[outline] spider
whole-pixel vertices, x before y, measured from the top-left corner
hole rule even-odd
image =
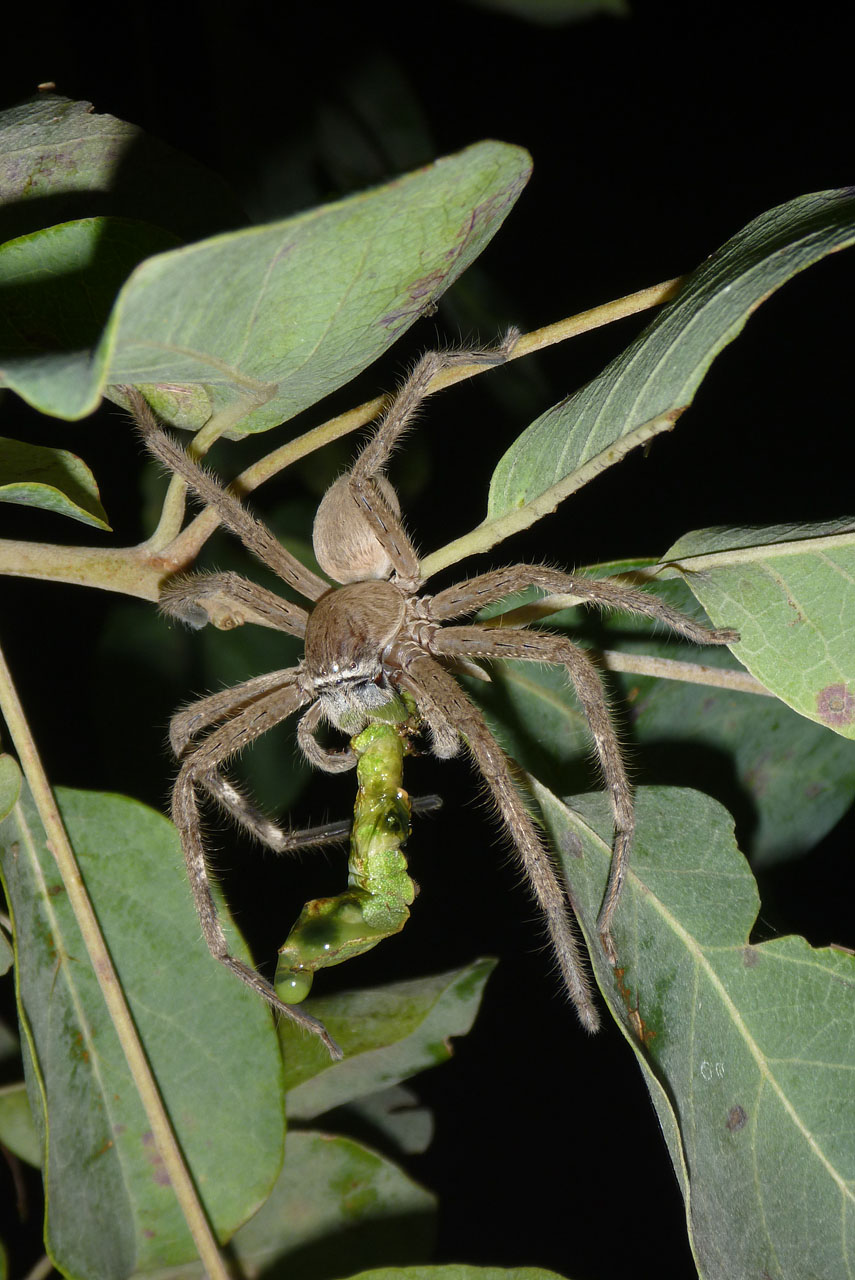
[[[330,750],[315,736],[322,720],[351,737],[374,719],[407,719],[413,706],[435,756],[450,759],[464,744],[491,794],[542,913],[566,988],[583,1025],[593,1033],[600,1024],[566,894],[508,760],[478,709],[451,673],[476,663],[513,659],[564,666],[587,719],[614,813],[614,841],[610,876],[596,926],[609,962],[617,962],[610,929],[627,867],[634,825],[632,792],[598,672],[587,652],[563,636],[525,628],[458,621],[525,588],[571,594],[594,606],[646,615],[697,644],[725,644],[739,639],[735,630],[706,628],[651,595],[612,578],[595,579],[536,565],[518,564],[480,574],[428,596],[417,553],[402,523],[398,497],[384,473],[391,454],[440,371],[464,363],[502,363],[519,336],[513,330],[495,351],[425,353],[392,400],[350,469],[329,487],[314,521],[313,544],[318,563],[335,587],[304,566],[228,491],[164,432],[138,389],[122,388],[149,451],[189,486],[250,551],[311,604],[307,610],[232,572],[180,577],[164,588],[161,609],[191,626],[252,621],[305,639],[305,656],[297,666],[261,675],[193,703],[172,718],[169,738],[179,766],[171,806],[205,940],[212,954],[283,1015],[320,1037],[334,1058],[342,1054],[321,1023],[298,1007],[282,1001],[272,985],[229,951],[211,891],[199,813],[200,792],[208,796],[265,845],[280,852],[325,839],[284,830],[258,812],[222,771],[227,760],[278,723],[301,711],[295,732],[300,749],[314,766],[334,774],[357,763],[350,749]]]

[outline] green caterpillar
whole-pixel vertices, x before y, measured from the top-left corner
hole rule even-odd
[[[316,971],[339,964],[373,949],[380,941],[401,931],[409,918],[409,909],[417,889],[410,877],[402,848],[410,833],[411,801],[402,787],[403,760],[408,750],[407,733],[393,724],[375,721],[350,741],[357,758],[358,791],[355,804],[348,865],[348,890],[337,896],[308,902],[280,950],[275,979],[277,993],[287,1004],[296,1004],[308,997]]]

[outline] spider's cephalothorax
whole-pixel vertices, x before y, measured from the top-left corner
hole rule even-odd
[[[263,977],[229,953],[210,889],[198,808],[200,789],[273,850],[282,851],[308,844],[304,834],[285,831],[256,811],[221,771],[227,759],[284,719],[305,708],[296,728],[299,745],[310,762],[328,773],[350,768],[357,762],[351,750],[331,751],[319,743],[315,733],[322,718],[352,736],[372,720],[405,719],[414,705],[436,756],[451,757],[464,745],[488,785],[545,919],[566,987],[583,1024],[592,1031],[600,1025],[565,894],[543,841],[523,799],[510,764],[480,712],[449,671],[481,661],[513,659],[560,665],[567,671],[589,723],[614,813],[615,835],[611,872],[597,926],[606,955],[615,962],[610,926],[624,879],[634,823],[632,794],[597,669],[585,651],[562,636],[521,627],[455,623],[528,586],[572,595],[597,606],[651,616],[696,643],[726,644],[739,638],[733,630],[706,628],[652,596],[614,579],[592,579],[525,563],[482,574],[431,596],[418,594],[424,584],[416,552],[402,525],[397,497],[384,472],[392,450],[437,373],[454,364],[504,361],[516,338],[513,332],[497,352],[425,355],[392,402],[350,470],[331,487],[318,508],[313,537],[318,564],[339,586],[334,588],[295,559],[268,530],[161,430],[143,397],[134,388],[123,388],[150,451],[184,480],[254,554],[314,605],[310,613],[232,572],[180,579],[164,591],[163,610],[197,627],[210,620],[259,623],[305,638],[305,658],[297,667],[265,674],[196,702],[174,716],[169,734],[179,765],[172,806],[203,931],[211,952],[282,1013],[322,1038],[335,1057],[340,1053],[322,1026],[299,1008],[284,1003]]]

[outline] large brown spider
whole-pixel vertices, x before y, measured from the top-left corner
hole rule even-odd
[[[319,565],[339,585],[332,587],[293,557],[265,526],[163,432],[139,390],[123,387],[148,449],[179,477],[264,564],[313,604],[309,612],[234,573],[190,576],[169,585],[161,598],[164,611],[197,627],[211,620],[253,621],[305,638],[305,657],[297,666],[256,677],[191,704],[172,719],[169,738],[180,765],[171,804],[203,933],[212,954],[284,1015],[321,1038],[334,1056],[341,1054],[321,1023],[283,1000],[260,974],[230,954],[211,893],[198,807],[198,791],[205,792],[252,834],[278,852],[308,843],[302,834],[285,831],[256,811],[220,770],[229,757],[303,707],[296,738],[307,759],[322,770],[336,773],[356,764],[352,752],[325,749],[314,736],[322,719],[352,736],[403,694],[411,698],[437,757],[452,758],[464,743],[494,798],[546,923],[568,992],[583,1025],[594,1032],[600,1024],[565,893],[505,755],[481,714],[448,669],[480,661],[518,659],[565,666],[589,724],[614,813],[615,834],[610,875],[597,925],[607,958],[616,963],[610,928],[626,870],[634,823],[632,793],[597,668],[585,651],[562,636],[514,626],[447,625],[525,588],[571,594],[593,605],[647,615],[698,644],[724,644],[739,639],[734,630],[706,628],[652,596],[614,579],[594,579],[523,563],[479,575],[431,596],[420,594],[425,584],[417,554],[402,524],[398,499],[384,472],[394,447],[442,369],[474,361],[498,363],[506,358],[517,336],[512,332],[496,352],[426,353],[395,396],[350,470],[327,490],[316,515],[312,540]]]

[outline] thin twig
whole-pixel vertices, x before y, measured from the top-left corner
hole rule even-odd
[[[54,1265],[50,1257],[45,1254],[40,1257],[24,1278],[24,1280],[46,1280],[55,1270]]]
[[[243,498],[295,462],[326,445],[374,421],[388,402],[388,398],[381,395],[331,419],[267,454],[238,475],[229,488]],[[685,278],[677,277],[599,306],[520,336],[508,358],[513,361],[560,342],[661,304],[675,297]],[[219,524],[217,515],[210,507],[191,522],[168,548],[169,556],[182,563],[190,563]],[[482,362],[444,368],[430,383],[430,394],[486,372],[493,367]]]
[[[636,655],[610,650],[601,650],[600,654],[609,670],[699,684],[773,698],[778,696],[746,671],[644,655]]]
[[[777,697],[752,675],[742,669],[716,667],[703,664],[611,650],[599,650],[599,654],[605,662],[609,670],[694,683],[762,696]],[[522,605],[480,621],[486,628],[519,627],[552,618],[555,614],[585,603],[579,596],[555,593],[532,600]]]
[[[170,485],[158,527],[149,539],[135,547],[121,548],[58,546],[0,539],[0,574],[86,585],[148,600],[157,600],[161,584],[170,574],[190,566],[219,523],[216,513],[208,507],[179,532],[183,503],[182,485]],[[244,470],[229,487],[240,496],[246,496],[301,458],[375,420],[387,402],[386,397],[375,397],[282,445]],[[661,304],[673,297],[683,282],[683,277],[669,280],[520,336],[509,359],[514,360],[559,342]],[[430,387],[432,392],[487,371],[488,365],[474,364],[444,370]],[[231,419],[213,418],[196,437],[199,447],[237,423]],[[450,550],[446,547],[431,557],[431,562]],[[457,549],[465,540],[459,539],[449,547]]]
[[[0,706],[46,834],[48,845],[56,861],[92,966],[146,1114],[155,1142],[191,1235],[211,1280],[229,1280],[229,1276],[162,1101],[87,891],[3,653],[0,648]]]

